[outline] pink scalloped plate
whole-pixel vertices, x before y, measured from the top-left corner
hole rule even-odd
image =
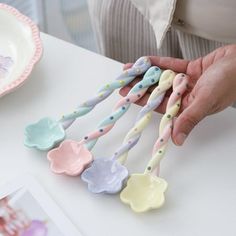
[[[43,49],[41,40],[39,30],[35,23],[30,19],[24,15],[14,8],[5,4],[0,3],[0,97],[8,93],[13,91],[24,83],[29,76],[33,69],[35,65],[41,58]]]

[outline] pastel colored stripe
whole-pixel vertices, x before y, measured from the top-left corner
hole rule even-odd
[[[86,136],[84,138],[84,142],[94,139],[98,139],[100,137],[104,135],[110,131],[112,129],[113,125],[112,124],[105,127],[100,128],[100,129],[90,133]]]
[[[97,133],[98,130],[103,129],[107,126],[113,125],[111,126],[113,127],[118,120],[124,115],[129,108],[131,104],[135,102],[141,98],[145,93],[150,86],[156,84],[159,80],[161,73],[161,72],[160,68],[156,67],[151,67],[145,74],[142,81],[138,82],[129,92],[127,96],[118,101],[112,113],[103,120],[100,123],[94,132]],[[95,138],[90,138],[88,134],[87,136],[88,142],[86,142],[86,146],[90,151],[96,143],[99,137]],[[103,134],[103,132],[101,132],[101,137]],[[93,131],[91,134],[93,135]],[[125,105],[124,103],[125,100]]]
[[[155,143],[153,149],[152,157],[150,161],[149,161],[144,173],[148,173],[156,175],[158,175],[160,161],[164,156],[168,142],[169,138],[170,139],[173,126],[173,118],[177,115],[181,105],[181,98],[186,90],[188,86],[188,76],[184,74],[179,74],[174,78],[173,85],[173,91],[168,101],[166,111],[161,120],[159,128],[159,137]]]
[[[101,88],[99,89],[97,93],[93,98],[89,99],[78,106],[74,111],[69,114],[65,115],[64,114],[60,120],[60,121],[65,129],[67,129],[75,120],[77,118],[81,116],[85,115],[91,111],[94,107],[105,99],[112,94],[114,90],[118,89],[125,86],[131,82],[134,78],[146,72],[151,65],[150,59],[147,57],[141,57],[135,62],[133,66],[125,71],[123,71],[119,77],[114,81],[105,85]]]
[[[130,94],[128,98],[126,97],[125,97],[116,103],[118,104],[115,105],[115,109],[113,110],[115,110],[123,106],[124,105],[136,102],[137,100],[138,99],[142,97],[146,92],[145,90],[140,90],[138,94],[134,93],[136,94]]]
[[[122,144],[116,151],[113,155],[113,158],[119,158],[119,160],[123,165],[126,160],[129,152],[131,148],[133,148],[138,142],[140,138],[143,131],[150,122],[152,115],[152,111],[156,109],[161,103],[164,98],[165,92],[169,89],[171,88],[175,74],[173,71],[169,70],[165,70],[161,75],[159,83],[159,85],[154,89],[149,98],[146,105],[142,108],[137,117],[136,121],[134,125],[129,131],[125,137],[123,142]]]

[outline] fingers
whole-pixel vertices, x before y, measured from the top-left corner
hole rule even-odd
[[[186,71],[188,67],[189,61],[181,59],[176,58],[166,57],[151,56],[148,58],[150,58],[152,65],[158,66],[162,69],[170,69],[178,73],[186,73]],[[142,106],[146,105],[148,99],[153,90],[155,89],[156,85],[152,86],[148,89],[146,94],[140,99],[135,103],[139,105]],[[129,92],[133,86],[141,80],[141,78],[136,78],[138,79],[133,80],[130,84],[120,90],[120,94],[125,97]],[[167,91],[166,96],[161,104],[155,111],[162,113],[164,113],[166,108],[167,103],[170,95],[172,91],[171,90]],[[132,67],[133,63],[128,63],[124,65],[123,69],[125,70],[131,67]]]
[[[149,56],[150,59],[153,66],[154,65],[159,67],[162,69],[170,69],[176,72],[182,73],[186,73],[187,68],[189,63],[189,61],[181,59],[169,57],[163,57],[153,56]],[[134,80],[127,86],[132,87],[138,82],[142,79],[140,78],[138,78]],[[131,67],[132,67],[133,63],[126,63],[123,68],[125,70]],[[153,87],[148,90],[151,92],[154,90],[154,87]],[[122,90],[120,95],[124,94]],[[127,88],[126,90],[123,91],[127,91]]]
[[[150,60],[151,60],[151,64],[159,67],[162,69],[170,69],[176,72],[181,73],[186,73],[189,62],[188,60],[185,60],[177,58],[167,57],[149,56]],[[133,63],[126,63],[123,68],[125,70],[131,67],[132,67]]]
[[[208,104],[205,100],[200,97],[202,96],[194,97],[190,95],[189,98],[193,101],[189,101],[190,105],[184,109],[176,119],[174,123],[174,127],[172,137],[173,142],[177,145],[182,145],[190,133],[193,129],[208,113],[210,108],[209,103]]]
[[[149,56],[150,59],[153,66],[154,65],[159,67],[162,69],[170,69],[176,72],[181,73],[186,73],[189,62],[188,60],[185,60],[177,58],[167,57]],[[126,63],[123,67],[124,70],[128,69],[132,67],[133,63]]]
[[[126,70],[132,67],[133,65],[133,63],[127,63],[123,66],[123,70]]]
[[[177,58],[167,57],[149,56],[150,59],[153,66],[154,65],[160,67],[162,69],[169,69],[179,73],[186,73],[189,62],[188,60],[185,60]]]
[[[132,82],[127,85],[127,86],[132,88],[132,87],[142,80],[142,78],[138,77],[136,78],[135,78]]]
[[[124,97],[128,94],[131,88],[128,86],[124,87],[119,90],[120,95]]]

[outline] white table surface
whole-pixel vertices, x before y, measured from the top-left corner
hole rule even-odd
[[[111,81],[119,74],[122,68],[122,64],[103,57],[49,36],[42,34],[44,49],[44,56],[25,85],[13,93],[0,99],[0,180],[4,181],[16,175],[27,173],[32,173],[85,236],[110,236],[131,235],[140,236],[149,235],[172,236],[219,235],[236,236],[236,156],[235,152],[236,142],[236,111],[230,107],[221,113],[205,119],[193,132],[184,146],[180,148],[171,144],[162,165],[162,176],[169,182],[169,188],[166,195],[166,204],[162,209],[143,214],[134,214],[128,206],[121,203],[118,196],[95,195],[88,192],[85,185],[79,178],[56,175],[51,172],[45,153],[23,147],[24,126],[46,116],[58,118],[65,112],[69,112],[78,104],[95,93],[100,86],[106,82]],[[128,112],[117,124],[109,134],[101,138],[94,149],[95,156],[109,156],[121,142],[127,130],[132,124],[139,109],[137,106],[132,106]],[[155,115],[153,121],[144,133],[140,142],[130,154],[127,165],[131,172],[142,171],[150,155],[152,146],[157,136],[157,128],[160,116]],[[120,96],[116,93],[87,116],[77,121],[68,131],[68,138],[78,140],[94,127],[100,119],[110,112],[113,105]]]

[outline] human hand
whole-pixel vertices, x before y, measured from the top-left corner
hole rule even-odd
[[[190,61],[167,57],[150,56],[152,64],[164,69],[170,69],[178,73],[184,73],[190,76],[189,86],[187,91],[183,97],[180,112],[174,123],[172,138],[173,142],[177,145],[182,145],[189,134],[192,130],[204,117],[221,111],[236,101],[236,45],[229,45],[217,49],[206,56]],[[137,103],[137,104],[142,106],[146,104],[148,98],[154,88],[152,86],[147,92]],[[171,91],[168,91],[162,103],[156,111],[163,113],[165,112],[166,105]],[[137,79],[119,91],[121,95],[124,97],[139,79]],[[124,69],[128,68],[133,64],[129,63],[125,65]]]

